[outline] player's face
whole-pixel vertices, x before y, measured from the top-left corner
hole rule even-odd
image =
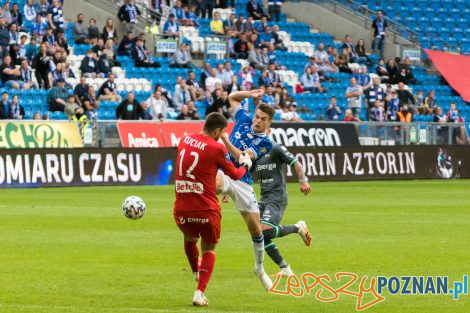
[[[258,111],[257,109],[253,118],[253,130],[258,133],[264,133],[270,126],[272,122],[272,120],[270,119],[268,114],[258,109]]]
[[[217,128],[214,132],[215,140],[218,141],[226,131],[226,128]]]

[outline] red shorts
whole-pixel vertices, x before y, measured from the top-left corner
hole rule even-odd
[[[206,211],[174,211],[174,217],[177,225],[186,237],[187,236],[197,238],[201,237],[203,242],[209,244],[215,244],[219,242],[221,227],[221,213],[214,211],[208,210]]]

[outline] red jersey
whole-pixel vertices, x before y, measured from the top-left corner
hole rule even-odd
[[[176,197],[174,211],[190,211],[213,210],[220,212],[220,205],[216,193],[216,176],[219,169],[234,180],[239,180],[246,172],[245,167],[236,168],[231,161],[227,151],[224,145],[219,143],[212,138],[202,134],[193,134],[184,137],[180,140],[176,165],[175,189]]]

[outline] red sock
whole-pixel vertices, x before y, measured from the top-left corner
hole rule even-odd
[[[200,266],[198,287],[197,289],[204,293],[207,285],[209,282],[213,271],[215,260],[215,253],[213,252],[205,252],[202,257],[201,268]]]
[[[198,272],[198,265],[199,251],[197,246],[197,242],[192,242],[184,241],[184,248],[190,265],[192,270],[192,272]]]

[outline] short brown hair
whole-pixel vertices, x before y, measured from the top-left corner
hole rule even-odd
[[[269,104],[263,103],[259,103],[255,110],[255,111],[259,109],[261,111],[267,114],[268,114],[270,120],[272,120],[274,117],[275,113],[275,109],[271,106]]]
[[[227,127],[227,121],[225,117],[221,114],[217,112],[214,112],[207,115],[205,121],[204,127],[204,131],[209,132],[213,131],[219,128],[223,129]]]

